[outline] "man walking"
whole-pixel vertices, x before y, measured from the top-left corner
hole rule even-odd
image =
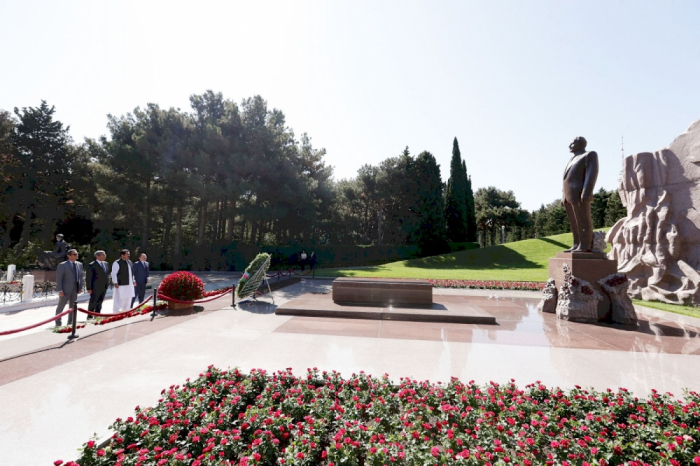
[[[126,249],[120,250],[120,259],[114,262],[112,266],[111,275],[114,286],[113,300],[114,312],[120,312],[129,309],[129,305],[132,299],[135,295],[134,290],[135,283],[133,273],[133,263],[129,260],[130,252]]]
[[[56,315],[61,314],[64,310],[66,303],[76,303],[78,295],[81,293],[84,285],[83,270],[83,264],[77,261],[78,257],[78,253],[74,248],[67,251],[67,260],[59,264],[56,271],[57,289],[59,296],[59,301],[56,310]],[[68,325],[72,325],[74,313],[68,314]],[[55,321],[55,326],[61,326],[62,322],[60,318]]]
[[[145,253],[141,253],[137,262],[133,265],[135,284],[136,282],[136,296],[132,299],[131,304],[132,308],[137,298],[139,303],[143,303],[149,276],[149,264],[147,261],[147,256]]]
[[[102,304],[109,285],[109,279],[108,264],[105,262],[106,258],[106,253],[101,250],[94,252],[95,260],[89,264],[86,282],[87,290],[90,295],[90,299],[88,307],[89,312],[101,313]],[[92,316],[88,316],[90,319]]]

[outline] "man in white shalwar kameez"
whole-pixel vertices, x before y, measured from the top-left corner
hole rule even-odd
[[[114,262],[112,266],[111,275],[114,286],[113,297],[113,308],[115,313],[124,311],[130,309],[130,304],[132,299],[135,295],[135,284],[132,263],[129,259],[131,253],[126,249],[120,250],[120,259]]]

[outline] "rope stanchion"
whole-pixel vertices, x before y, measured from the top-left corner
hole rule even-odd
[[[71,334],[67,338],[69,341],[75,339],[79,337],[80,336],[76,334],[77,325],[77,321],[78,305],[76,300],[73,304],[72,312],[73,310],[72,319],[72,329]]]
[[[53,321],[58,320],[70,313],[73,312],[73,309],[68,309],[62,313],[54,316],[44,321],[25,327],[18,329],[0,332],[0,336],[8,335],[32,329],[45,324],[49,323]]]
[[[232,292],[233,290],[229,289],[219,294],[198,300],[192,301],[183,301],[172,298],[162,294],[157,295],[158,299],[161,299],[166,301],[171,302],[182,304],[195,304],[204,303],[215,300],[227,295],[227,294]]]
[[[313,272],[310,270],[307,272],[303,274],[300,274],[295,271],[294,271],[290,269],[291,272],[294,272],[295,275],[300,276],[306,276]]]
[[[153,299],[153,311],[151,317],[154,318],[156,317],[157,296],[160,286],[159,285],[155,290],[154,288]]]
[[[104,313],[97,313],[80,308],[78,308],[78,311],[82,312],[89,315],[96,317],[113,317],[123,315],[134,311],[139,308],[146,303],[150,301],[153,297],[149,296],[149,297],[139,304],[131,309],[117,313],[106,314]]]

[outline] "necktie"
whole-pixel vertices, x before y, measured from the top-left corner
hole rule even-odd
[[[75,276],[76,282],[76,286],[78,289],[79,285],[79,279],[77,270],[77,266],[76,262],[73,261],[72,263]]]
[[[105,272],[106,273],[107,273],[107,269],[105,263],[106,262],[100,262],[100,263],[102,267]]]

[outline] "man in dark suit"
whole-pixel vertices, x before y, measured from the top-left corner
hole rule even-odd
[[[144,302],[146,288],[149,276],[149,264],[147,261],[147,256],[145,253],[141,253],[138,261],[133,264],[134,279],[136,284],[136,294],[131,303],[132,308],[134,306],[134,302],[138,299],[138,303]]]
[[[573,233],[574,245],[564,252],[592,252],[593,228],[591,216],[591,203],[598,172],[598,157],[595,151],[586,151],[587,140],[582,137],[576,137],[568,148],[573,155],[564,171],[562,202],[566,209]]]
[[[87,290],[90,295],[88,310],[97,313],[101,313],[102,304],[107,290],[109,286],[109,279],[108,264],[105,262],[106,258],[106,253],[101,250],[94,252],[95,260],[89,264],[86,281]],[[92,316],[88,316],[90,319]]]
[[[67,303],[76,303],[78,295],[81,293],[84,286],[83,267],[82,263],[78,262],[78,252],[74,249],[69,249],[67,253],[68,260],[58,265],[56,273],[57,287],[57,291],[59,295],[59,301],[56,310],[56,315],[62,313]],[[73,321],[73,313],[68,315],[68,325],[71,325]],[[62,325],[61,318],[55,321],[57,327]]]

